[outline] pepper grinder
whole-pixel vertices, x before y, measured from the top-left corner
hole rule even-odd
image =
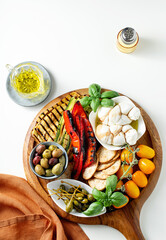
[[[138,34],[137,33],[134,29],[130,27],[127,27],[123,29],[118,33],[117,38],[117,46],[120,51],[124,53],[129,53],[133,52],[136,48],[138,44],[139,38]]]

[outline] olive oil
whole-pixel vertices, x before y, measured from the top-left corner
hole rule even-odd
[[[137,131],[138,131],[138,120],[134,121],[132,121],[130,125]]]
[[[32,68],[26,69],[24,69],[22,68],[20,73],[19,73],[15,76],[14,83],[15,86],[14,86],[17,90],[18,92],[26,94],[33,93],[38,91],[40,86],[40,82],[38,74]]]

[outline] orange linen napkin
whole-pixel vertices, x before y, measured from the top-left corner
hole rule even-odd
[[[26,180],[15,176],[0,174],[0,240],[65,240],[87,240],[89,239],[80,227],[76,223],[72,223],[67,221],[63,219],[59,219],[58,217],[48,204],[33,190]]]

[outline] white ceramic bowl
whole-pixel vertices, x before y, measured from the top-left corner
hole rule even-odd
[[[67,189],[71,187],[71,186],[65,183],[62,183],[62,181],[63,181],[67,182],[76,186],[80,186],[90,193],[92,193],[92,188],[86,184],[82,182],[72,179],[64,179],[62,180],[57,180],[50,182],[47,184],[47,188],[49,193],[50,194],[52,199],[58,207],[60,207],[64,212],[66,207],[66,206],[64,202],[60,198],[58,201],[58,196],[54,195],[51,195],[52,194],[51,189],[58,189],[61,184],[64,184],[66,188]],[[78,217],[95,217],[103,214],[106,213],[106,209],[104,206],[103,209],[100,214],[95,215],[91,216],[86,216],[85,214],[77,212],[74,208],[70,213],[70,214]]]
[[[138,136],[137,141],[142,137],[146,130],[146,127],[142,116],[140,115],[139,119],[138,120],[138,131],[137,129]],[[111,99],[117,104],[122,102],[126,102],[128,103],[134,107],[135,105],[128,97],[124,96],[119,96]],[[100,140],[97,137],[95,133],[95,135],[100,144],[107,149],[112,150],[117,150],[122,149],[125,147],[123,146],[115,146],[108,144],[104,143]],[[94,133],[96,132],[96,123],[97,111],[96,113],[92,111],[89,116],[89,120],[92,126]]]

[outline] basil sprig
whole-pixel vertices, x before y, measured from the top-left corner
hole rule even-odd
[[[97,84],[91,84],[89,87],[89,96],[86,96],[80,100],[81,105],[85,108],[88,106],[92,106],[91,107],[94,112],[96,112],[99,106],[107,107],[114,106],[114,102],[111,98],[119,96],[119,94],[117,92],[113,91],[108,91],[101,93],[101,87]]]
[[[126,202],[127,204],[127,198],[120,192],[114,192],[116,188],[117,182],[118,180],[116,175],[111,175],[113,176],[109,176],[106,180],[106,191],[104,192],[100,191],[95,188],[92,191],[93,196],[96,200],[96,202],[92,203],[87,210],[83,212],[84,214],[88,216],[92,216],[98,214],[102,211],[103,207],[109,207],[112,205],[116,206],[117,207],[124,205]]]

